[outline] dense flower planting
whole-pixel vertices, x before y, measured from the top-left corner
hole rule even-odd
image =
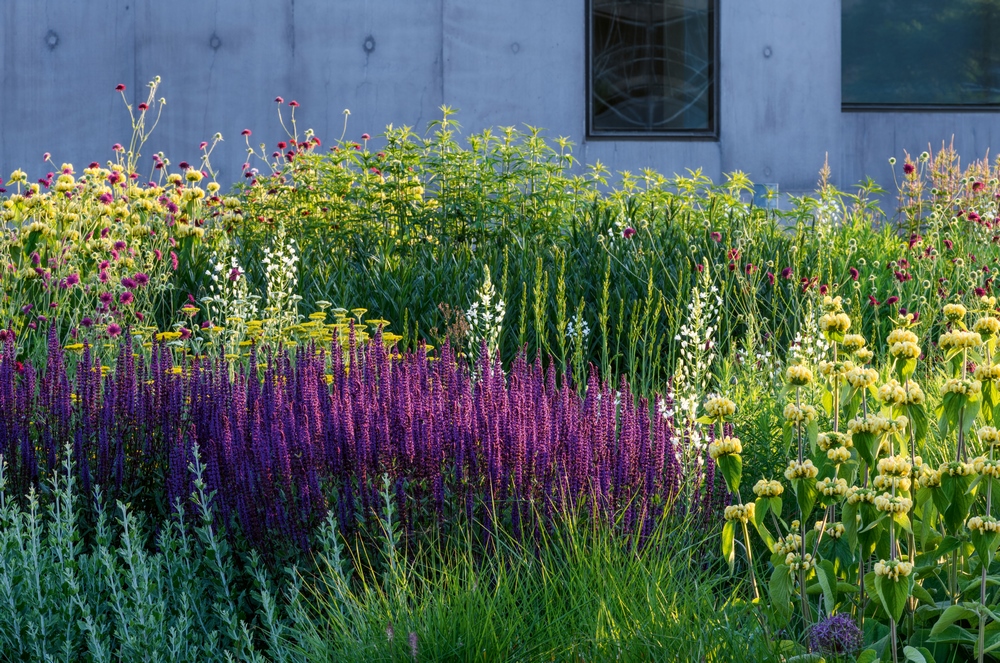
[[[234,521],[250,540],[261,545],[279,535],[306,548],[310,531],[332,509],[345,529],[375,513],[383,474],[392,479],[399,512],[408,526],[433,515],[440,525],[462,514],[469,523],[502,517],[519,538],[523,529],[551,521],[553,512],[581,507],[626,531],[650,529],[665,512],[677,508],[707,513],[724,505],[726,492],[713,476],[685,476],[680,463],[682,436],[667,417],[657,416],[644,398],[635,398],[623,379],[617,390],[592,373],[583,397],[568,379],[557,384],[556,371],[520,357],[508,373],[484,351],[473,371],[446,347],[434,358],[423,350],[403,353],[382,343],[380,331],[372,343],[318,349],[312,345],[264,356],[251,349],[249,364],[237,367],[217,358],[175,364],[171,350],[159,343],[147,356],[134,354],[131,335],[125,334],[115,370],[103,370],[85,344],[77,361],[67,358],[52,330],[48,363],[38,370],[15,359],[13,339],[7,339],[0,365],[0,452],[7,462],[9,483],[23,493],[60,467],[63,446],[71,441],[83,491],[101,484],[112,498],[128,496],[145,504],[173,505],[194,491],[188,468],[199,448],[208,489],[217,493],[214,504],[222,523]]]

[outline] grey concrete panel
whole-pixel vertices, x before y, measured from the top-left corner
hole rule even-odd
[[[53,168],[42,162],[43,152],[50,152],[57,166],[63,162],[72,162],[79,173],[92,160],[104,161],[112,157],[112,144],[129,136],[129,124],[120,96],[113,90],[118,83],[131,84],[133,79],[134,9],[128,0],[94,0],[86,3],[54,0],[23,2],[9,0],[0,4],[0,77],[0,178],[6,179],[14,168],[23,168],[34,181]]]
[[[840,109],[840,3],[826,0],[740,0],[735,2],[721,2],[721,115],[722,169],[726,172],[742,169],[756,182],[778,182],[782,191],[813,190],[826,153],[830,153],[831,167],[838,173]]]
[[[445,0],[443,10],[444,38],[444,101],[461,111],[457,118],[467,133],[492,126],[529,125],[546,129],[549,136],[568,136],[578,143],[583,139],[585,128],[585,12],[583,4],[577,0],[511,0],[503,2],[484,2],[480,0]]]

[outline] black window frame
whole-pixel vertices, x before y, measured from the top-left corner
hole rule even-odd
[[[718,141],[720,136],[719,125],[721,96],[719,87],[720,57],[720,0],[708,0],[709,12],[709,51],[712,57],[709,96],[709,129],[678,129],[657,131],[595,130],[593,124],[593,15],[593,0],[585,0],[585,93],[586,97],[585,110],[586,136],[588,140],[673,140]]]

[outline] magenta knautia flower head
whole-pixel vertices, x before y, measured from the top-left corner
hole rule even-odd
[[[134,299],[134,295],[130,292],[126,291],[119,295],[119,302],[123,305],[127,305],[131,303]]]
[[[277,96],[274,100],[276,103],[281,104],[285,101],[283,99],[281,96]]]
[[[288,104],[288,105],[293,108],[295,108],[299,106],[299,104],[297,101],[293,100]]]
[[[107,328],[107,332],[111,337],[115,337],[119,335],[122,330],[120,326],[115,323],[110,323]]]
[[[133,278],[136,283],[139,287],[143,287],[147,285],[150,279],[148,275],[144,273],[140,272],[134,275]]]
[[[853,654],[860,650],[863,644],[863,634],[861,630],[847,613],[839,613],[826,618],[816,623],[809,631],[810,646],[813,652],[830,655]]]
[[[126,86],[123,84],[118,84],[115,88],[115,90],[119,92],[123,92],[126,90]]]
[[[241,133],[242,136],[248,137],[252,135],[252,131],[248,129],[244,129]]]
[[[370,135],[367,133],[363,133],[361,137],[361,139],[366,141],[371,139]]]
[[[132,290],[138,287],[138,283],[134,279],[130,277],[123,277],[121,281],[122,286],[129,290]]]
[[[137,107],[139,111],[144,112],[149,108],[148,104],[144,103],[139,103]]]

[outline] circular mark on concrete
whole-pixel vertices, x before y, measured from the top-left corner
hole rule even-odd
[[[513,43],[512,43],[510,48],[511,48],[512,53],[516,54],[520,51],[520,47],[519,43],[515,42]]]
[[[772,172],[770,167],[769,166],[765,166],[763,170],[765,176],[770,177]]]
[[[366,53],[370,54],[375,50],[376,44],[374,37],[372,35],[368,35],[365,39],[363,43],[363,49]]]
[[[218,50],[221,46],[222,43],[220,38],[215,34],[213,33],[209,41],[210,47],[214,50]]]
[[[60,40],[58,34],[54,31],[50,29],[47,33],[44,40],[47,46],[50,50],[54,50],[57,46]]]
[[[770,58],[772,55],[772,48],[769,46],[765,46],[763,50],[763,56],[766,58]]]

